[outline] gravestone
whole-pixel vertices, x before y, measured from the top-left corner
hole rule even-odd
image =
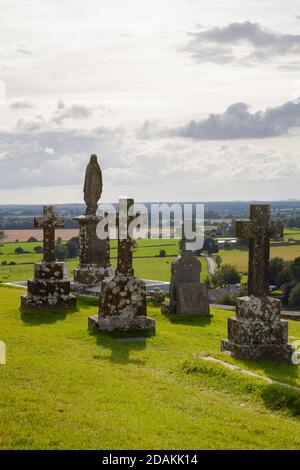
[[[171,267],[170,301],[165,301],[162,305],[162,313],[178,314],[185,315],[200,315],[209,316],[210,312],[207,287],[204,283],[200,283],[201,264],[192,251],[184,251],[176,260],[172,262]]]
[[[134,218],[129,213],[134,204],[133,199],[120,199],[119,204],[118,231],[118,260],[116,272],[113,277],[105,279],[102,284],[102,290],[100,298],[99,315],[89,317],[88,324],[91,329],[104,332],[143,332],[155,330],[155,321],[146,315],[146,288],[145,283],[134,275],[132,260],[133,244],[133,240],[128,232],[128,227],[130,223]],[[124,232],[124,225],[126,225],[125,237],[122,239],[121,232]],[[123,211],[119,210],[123,207]]]
[[[102,176],[101,170],[97,161],[97,155],[92,155],[86,170],[84,186],[84,198],[86,205],[86,209],[85,214],[74,218],[79,224],[80,228],[80,251],[79,255],[80,259],[80,263],[74,272],[74,279],[73,290],[80,293],[87,293],[91,287],[101,284],[102,280],[106,277],[111,276],[113,272],[110,265],[110,252],[109,237],[103,240],[97,237],[97,227],[102,218],[96,214],[98,206],[98,202],[101,196],[103,187]]]
[[[283,238],[283,226],[281,222],[270,220],[270,205],[251,205],[250,214],[250,221],[237,221],[236,226],[236,233],[237,237],[249,238],[248,296],[237,299],[236,318],[228,318],[228,340],[221,340],[221,350],[229,352],[238,357],[247,358],[258,358],[265,357],[280,361],[290,361],[293,350],[292,345],[288,344],[288,322],[281,320],[281,302],[269,296],[268,269],[270,250],[270,238]]]
[[[51,308],[49,307],[62,308],[75,308],[76,304],[76,299],[70,293],[70,282],[64,278],[64,262],[56,262],[55,257],[55,229],[64,225],[64,218],[56,217],[53,206],[44,206],[44,213],[43,217],[34,218],[34,223],[35,227],[43,227],[43,261],[35,263],[34,268],[34,280],[28,280],[28,294],[21,297],[21,304],[22,308],[30,309]]]

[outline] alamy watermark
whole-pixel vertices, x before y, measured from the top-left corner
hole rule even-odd
[[[0,341],[0,365],[5,365],[6,363],[6,345],[4,341]]]
[[[294,351],[291,358],[291,361],[293,365],[299,365],[300,363],[300,340],[297,340],[292,343]]]
[[[165,203],[159,204],[155,203],[151,204],[136,204],[132,205],[128,208],[125,198],[120,200],[118,213],[115,206],[111,204],[100,204],[97,214],[102,218],[97,227],[97,234],[98,238],[104,240],[108,238],[111,232],[116,231],[116,238],[123,240],[127,238],[135,239],[142,238],[182,238],[185,242],[185,249],[191,251],[202,250],[204,242],[204,204],[181,204],[176,203],[170,204]]]

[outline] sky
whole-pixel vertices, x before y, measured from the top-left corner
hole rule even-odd
[[[297,0],[250,0],[246,2],[239,0],[111,0],[0,0],[0,204],[50,204],[82,202],[84,173],[91,154],[96,152],[103,174],[103,202],[116,202],[119,196],[130,196],[139,201],[279,200],[300,198],[300,6]]]

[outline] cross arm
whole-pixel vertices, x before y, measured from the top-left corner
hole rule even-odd
[[[270,238],[277,239],[283,239],[284,237],[284,228],[282,222],[279,220],[272,220],[270,224]]]

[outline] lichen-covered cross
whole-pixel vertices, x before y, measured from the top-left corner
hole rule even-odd
[[[43,211],[43,217],[38,217],[34,218],[34,227],[43,227],[43,260],[46,262],[55,262],[55,229],[60,228],[64,226],[65,219],[61,217],[56,217],[55,212],[53,206],[44,206]]]
[[[133,234],[129,233],[130,224],[136,217],[136,215],[130,215],[134,207],[134,199],[128,198],[119,198],[119,212],[117,215],[118,248],[118,259],[117,268],[118,272],[132,276],[133,276],[134,272],[133,267]]]
[[[263,297],[269,295],[268,269],[270,253],[270,239],[278,239],[283,238],[283,224],[278,220],[270,220],[270,205],[251,205],[250,212],[250,221],[236,221],[236,236],[242,238],[249,238],[249,258],[248,281],[248,294],[258,297]]]

